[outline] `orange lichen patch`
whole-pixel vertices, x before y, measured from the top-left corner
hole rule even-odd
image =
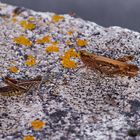
[[[44,36],[43,38],[39,39],[36,40],[36,43],[39,44],[49,43],[50,41],[50,36],[46,35],[48,36]]]
[[[52,22],[58,22],[63,19],[64,19],[64,16],[60,15],[56,15],[58,14],[52,16]]]
[[[42,129],[45,125],[45,123],[43,121],[39,120],[34,120],[34,122],[33,120],[31,124],[34,130],[37,130]]]
[[[18,44],[21,45],[29,46],[29,48],[32,44],[32,42],[27,38],[21,35],[21,36],[14,38],[13,41]]]
[[[68,50],[64,53],[64,55],[60,57],[63,59],[65,58],[70,59],[72,57],[76,58],[80,58],[79,54],[72,48]]]
[[[36,59],[31,55],[29,55],[27,61],[26,60],[25,64],[30,67],[36,64]]]
[[[23,28],[27,30],[31,30],[35,29],[36,26],[34,26],[36,25],[28,21],[24,20],[20,22],[20,24]]]
[[[74,58],[79,58],[80,57],[78,53],[76,52],[75,51],[72,47],[71,49],[67,50],[64,54],[64,55],[60,57],[62,60],[61,62],[64,67],[67,68],[76,68],[77,67],[77,63],[75,61],[71,60],[72,56]]]
[[[17,20],[16,17],[13,17],[12,20],[13,23],[16,23]]]
[[[77,63],[69,59],[65,58],[61,61],[61,62],[64,67],[67,68],[76,68],[77,67]]]
[[[35,138],[33,136],[29,135],[28,136],[24,136],[23,140],[35,140]]]
[[[19,69],[15,66],[11,66],[10,68],[9,66],[9,71],[13,73],[18,73],[19,71]]]
[[[82,39],[77,39],[76,42],[78,46],[82,47],[87,45],[87,41]]]
[[[45,51],[48,53],[55,52],[59,52],[59,49],[57,45],[53,45],[46,47]]]
[[[67,34],[71,36],[73,35],[73,32],[72,31],[68,31]]]

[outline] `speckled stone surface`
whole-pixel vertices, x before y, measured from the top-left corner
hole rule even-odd
[[[44,76],[47,82],[43,83],[39,91],[33,89],[30,93],[19,96],[8,97],[0,96],[0,140],[22,140],[27,135],[32,135],[37,140],[135,140],[140,140],[140,73],[136,76],[132,78],[116,76],[114,77],[108,77],[87,69],[85,68],[71,69],[67,69],[62,66],[59,58],[63,53],[71,47],[76,47],[75,39],[79,38],[87,40],[88,44],[86,47],[82,48],[91,52],[113,58],[117,58],[126,55],[134,55],[135,59],[130,62],[140,67],[140,34],[136,32],[118,27],[114,27],[104,28],[92,22],[86,21],[79,18],[75,18],[65,14],[62,21],[55,23],[51,23],[51,18],[54,13],[45,13],[35,12],[31,10],[25,9],[16,17],[16,23],[12,22],[12,12],[16,7],[0,3],[0,73],[4,76],[8,75],[15,79],[29,79],[37,76],[38,75]],[[52,36],[52,41],[58,41],[60,51],[57,53],[46,54],[45,47],[49,44],[42,45],[34,43],[36,39],[42,37],[47,34]],[[18,24],[21,20],[26,19],[32,15],[35,19],[36,28],[33,31],[25,30]],[[17,36],[24,35],[32,41],[33,45],[31,48],[15,44],[12,39]],[[40,131],[34,131],[31,126],[31,122],[37,119],[41,120],[47,124]],[[28,67],[24,64],[26,56],[31,54],[36,57],[37,64],[32,67]],[[9,72],[8,67],[12,65],[12,61],[16,61],[16,65],[21,71],[17,74]],[[71,40],[73,46],[68,46],[66,43],[67,40]],[[1,77],[0,80],[0,87],[6,86],[5,85]],[[73,29],[73,35],[69,36],[67,32]],[[130,129],[135,130],[135,135],[133,130],[130,135]],[[83,63],[78,60],[78,63]]]

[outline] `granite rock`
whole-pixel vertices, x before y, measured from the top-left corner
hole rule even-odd
[[[15,79],[22,79],[26,80],[41,75],[47,82],[42,83],[40,90],[33,89],[29,93],[18,96],[4,97],[6,96],[0,96],[0,140],[22,140],[25,136],[30,135],[39,140],[104,140],[127,140],[140,139],[140,73],[134,77],[121,76],[117,75],[113,77],[109,77],[94,71],[86,68],[68,69],[63,67],[59,58],[63,55],[66,50],[77,47],[75,42],[77,38],[85,39],[88,43],[85,47],[81,48],[93,53],[106,56],[106,57],[117,58],[127,55],[133,55],[135,58],[130,63],[134,64],[140,67],[140,33],[119,27],[111,27],[105,28],[98,25],[96,23],[73,17],[69,15],[62,15],[64,19],[63,19],[58,22],[50,22],[54,13],[44,12],[45,13],[37,12],[23,8],[19,8],[6,4],[0,3],[0,73],[3,77],[8,75]],[[46,35],[52,36],[52,42],[58,42],[59,49],[59,53],[46,53],[45,48],[50,45],[50,43],[42,44],[36,44],[35,40]],[[21,35],[23,35],[30,39],[33,43],[32,47],[28,47],[15,44],[12,39]],[[23,20],[27,20],[29,18],[33,18],[36,28],[33,30],[26,30],[18,24]],[[31,122],[37,119],[42,120],[46,124],[40,131],[35,131],[31,126]],[[25,65],[26,55],[33,55],[36,59],[36,64],[32,67],[28,67]],[[14,65],[21,71],[18,73],[11,73],[8,68]],[[6,86],[1,77],[0,79],[0,87]],[[17,15],[13,17],[13,12],[16,8]],[[71,40],[72,45],[67,45],[67,40]],[[68,31],[72,31],[73,35],[72,36],[67,33]],[[78,64],[82,65],[81,61],[77,60]]]

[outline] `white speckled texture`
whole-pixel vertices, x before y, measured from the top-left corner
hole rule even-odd
[[[61,64],[59,58],[63,53],[71,47],[76,48],[76,38],[86,39],[88,43],[87,47],[81,48],[91,52],[113,58],[118,58],[127,55],[134,55],[135,59],[130,62],[140,67],[140,34],[136,32],[118,27],[114,27],[104,28],[92,22],[86,21],[79,18],[75,18],[68,15],[64,15],[64,20],[57,23],[50,23],[53,13],[42,13],[26,9],[16,17],[18,22],[12,23],[12,12],[16,7],[0,3],[0,74],[4,76],[8,75],[13,78],[18,79],[30,79],[38,75],[45,76],[48,82],[42,84],[40,92],[34,89],[30,93],[19,96],[9,97],[0,96],[0,140],[22,140],[25,135],[32,135],[38,140],[109,140],[140,140],[140,73],[136,76],[132,78],[116,76],[112,77],[108,77],[87,69],[85,68],[81,68],[77,70],[65,69]],[[44,36],[45,35],[52,35],[52,41],[58,41],[60,52],[54,53],[46,54],[45,49],[48,44],[42,45],[36,44],[35,40]],[[36,17],[35,18],[36,29],[32,31],[25,31],[19,24],[20,21],[29,17],[30,16]],[[17,45],[13,42],[13,38],[22,34],[34,42],[32,48],[19,45]],[[31,122],[36,119],[39,119],[47,123],[44,128],[38,131],[34,131],[31,126]],[[36,57],[37,63],[35,66],[29,68],[24,64],[26,56],[31,54]],[[12,65],[12,61],[16,61],[16,65],[20,70],[19,74],[10,73],[8,67]],[[135,129],[138,133],[133,137],[128,132],[130,129]],[[73,46],[66,45],[66,41],[71,39]],[[66,33],[70,30],[74,30],[73,36],[70,36]],[[0,79],[0,87],[5,85],[1,77]],[[6,18],[1,16],[6,15],[10,17]],[[77,62],[81,65],[83,64],[79,61]]]

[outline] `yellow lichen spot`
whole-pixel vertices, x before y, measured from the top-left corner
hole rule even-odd
[[[34,130],[38,130],[43,128],[45,125],[45,123],[43,121],[39,120],[34,120],[31,124]]]
[[[64,19],[64,16],[60,15],[56,15],[58,14],[52,16],[52,22],[58,22],[63,19]]]
[[[65,58],[61,61],[61,62],[64,67],[67,68],[76,68],[77,67],[77,63],[69,59]]]
[[[19,71],[19,69],[15,66],[11,66],[10,68],[9,66],[9,71],[13,73],[18,73]]]
[[[55,52],[59,52],[59,50],[58,46],[54,45],[52,45],[47,47],[46,47],[45,51],[48,53]]]
[[[73,32],[72,31],[68,31],[67,34],[71,36],[73,35]]]
[[[30,67],[36,64],[36,59],[31,55],[29,55],[27,61],[26,60],[25,64]]]
[[[13,23],[16,23],[17,20],[16,17],[13,17],[12,20]]]
[[[50,36],[44,36],[43,38],[39,39],[36,40],[36,43],[39,44],[49,43],[50,41]]]
[[[78,58],[80,57],[78,53],[72,48],[68,50],[63,54],[65,55],[61,57],[64,58],[70,59],[71,57]]]
[[[29,46],[29,48],[32,44],[32,42],[28,39],[25,37],[21,35],[21,36],[14,38],[13,41],[18,44],[21,45]]]
[[[35,29],[36,26],[34,26],[36,25],[28,21],[24,20],[20,22],[20,24],[23,28],[27,30],[31,30]]]
[[[78,39],[77,38],[76,42],[78,46],[82,47],[87,45],[87,41],[86,40]]]
[[[64,55],[60,57],[62,60],[61,62],[64,67],[67,68],[76,68],[77,67],[77,63],[74,61],[70,59],[73,58],[79,58],[80,57],[78,53],[72,48],[68,50],[64,53]]]
[[[33,136],[29,135],[28,136],[24,136],[23,140],[35,140],[35,138]]]

